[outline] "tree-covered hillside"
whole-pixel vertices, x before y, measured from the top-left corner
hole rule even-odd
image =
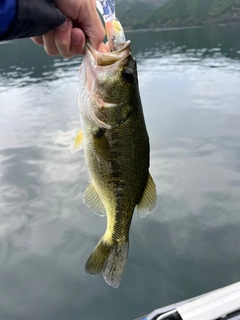
[[[121,2],[117,3],[117,15],[119,19],[124,27],[143,28],[171,27],[175,27],[210,24],[227,23],[240,21],[240,0],[157,0],[159,1],[151,0],[126,0]]]
[[[240,21],[240,0],[169,0],[167,3],[157,9],[152,13],[144,20],[140,26],[150,27],[175,26],[200,25],[206,24],[223,23],[227,23],[231,22]]]
[[[139,23],[145,19],[149,16],[157,9],[162,5],[168,1],[169,0],[120,0],[116,1],[116,15],[117,17],[120,21],[124,28],[130,28]]]

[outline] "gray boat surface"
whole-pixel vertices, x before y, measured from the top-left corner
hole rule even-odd
[[[221,320],[240,320],[240,282],[238,282],[233,284],[210,292],[194,298],[176,303],[159,309],[155,310],[149,314],[134,320]]]

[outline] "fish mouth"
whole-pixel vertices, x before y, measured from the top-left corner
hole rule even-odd
[[[129,39],[128,41],[118,44],[118,50],[114,51],[104,52],[100,52],[95,49],[88,40],[86,47],[87,48],[86,52],[90,53],[89,56],[90,60],[92,64],[96,64],[98,66],[108,66],[113,65],[113,64],[126,58],[131,53],[130,50],[131,42]]]
[[[99,117],[95,115],[97,109],[100,113],[103,106],[109,110],[117,106],[115,102],[110,100],[104,93],[105,89],[102,88],[102,80],[116,74],[119,68],[122,68],[129,63],[129,59],[133,59],[130,47],[131,47],[131,41],[128,41],[118,44],[118,50],[111,52],[109,48],[107,52],[100,52],[93,47],[89,41],[87,41],[85,53],[82,64],[80,68],[80,79],[81,93],[78,104],[82,106],[82,113],[93,123],[100,128],[104,128],[108,130],[112,128],[112,125],[107,123],[103,120],[97,119]],[[92,107],[88,107],[88,103],[86,103],[88,97],[92,102]]]

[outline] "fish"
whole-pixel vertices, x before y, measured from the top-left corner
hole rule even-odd
[[[155,184],[149,170],[150,162],[149,157],[150,149],[149,140],[144,117],[139,90],[136,61],[131,51],[131,41],[117,42],[116,50],[111,51],[111,46],[106,46],[104,53],[97,50],[87,41],[85,53],[79,72],[79,104],[81,128],[73,144],[72,152],[83,149],[88,168],[92,179],[83,196],[83,201],[89,209],[102,216],[107,215],[107,226],[104,234],[89,257],[85,265],[85,272],[91,275],[97,275],[102,273],[106,283],[114,288],[119,287],[126,262],[129,248],[129,231],[135,207],[140,217],[145,217],[155,206],[157,197]]]

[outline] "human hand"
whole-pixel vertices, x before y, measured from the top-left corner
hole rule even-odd
[[[105,36],[104,28],[98,15],[96,8],[96,0],[55,0],[55,4],[58,9],[68,17],[63,24],[59,27],[46,33],[41,36],[32,37],[32,40],[36,43],[44,46],[45,51],[51,56],[55,56],[59,54],[66,58],[70,58],[77,54],[84,54],[85,42],[86,40],[85,35],[89,39],[92,45],[97,49]]]

